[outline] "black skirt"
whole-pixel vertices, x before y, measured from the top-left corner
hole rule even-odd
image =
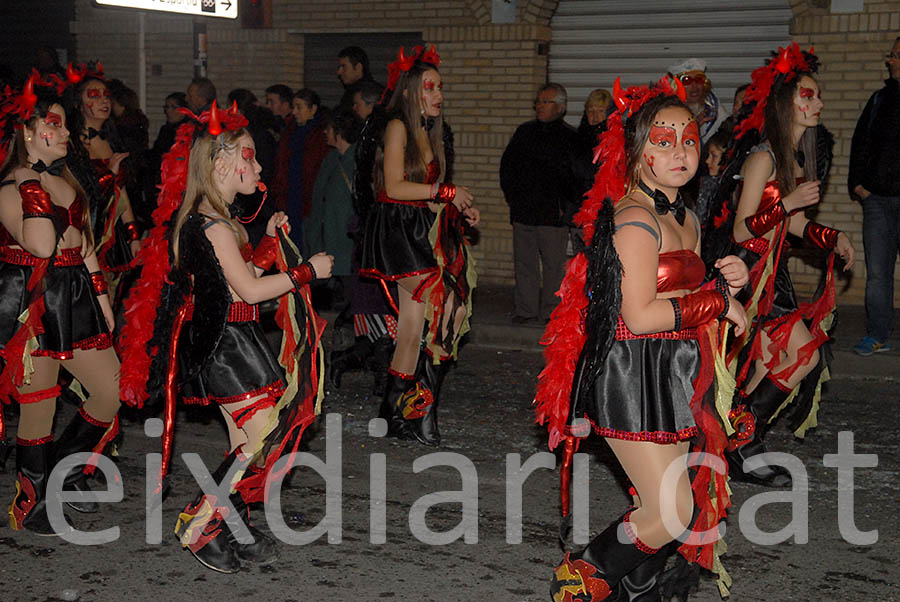
[[[225,404],[238,402],[265,394],[278,398],[285,389],[284,373],[266,340],[262,327],[258,321],[229,322],[225,326],[222,336],[212,356],[200,369],[198,373],[183,380],[181,392],[184,402],[190,404]],[[186,323],[182,336],[191,337],[191,325]],[[187,366],[187,358],[181,356],[181,367]]]
[[[692,438],[698,433],[690,406],[694,391],[693,382],[700,370],[700,349],[697,341],[646,337],[614,341],[601,373],[595,380],[583,408],[576,408],[572,415],[576,420],[579,416],[588,420],[596,433],[602,436],[619,439],[660,443],[674,443]],[[583,427],[573,431],[585,431]]]
[[[95,293],[88,270],[81,261],[78,249],[66,249],[56,260],[56,264],[49,267],[43,281],[45,311],[41,319],[44,333],[37,335],[38,349],[32,352],[32,356],[46,356],[62,360],[72,359],[74,350],[111,347],[111,339],[108,327]],[[17,318],[28,308],[28,295],[26,286],[35,267],[16,263],[0,262],[0,342],[0,349],[6,345],[21,325]]]
[[[390,280],[432,272],[438,269],[429,237],[429,233],[435,220],[435,214],[426,206],[417,206],[418,202],[383,202],[379,201],[374,203],[368,216],[362,250],[361,269],[362,274]]]

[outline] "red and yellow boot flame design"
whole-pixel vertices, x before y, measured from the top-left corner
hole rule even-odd
[[[756,428],[756,418],[749,410],[746,404],[741,404],[733,408],[729,413],[729,419],[735,431],[729,438],[726,451],[731,452],[743,446],[753,440]]]
[[[227,510],[214,507],[214,501],[205,496],[196,504],[187,506],[183,512],[179,514],[176,524],[175,531],[181,542],[183,547],[188,548],[193,551],[198,551],[222,532],[223,512],[227,513]]]
[[[562,563],[555,569],[553,578],[551,582],[551,595],[553,602],[597,602],[607,599],[611,593],[609,585],[601,575],[596,567],[580,559],[572,561],[568,552]],[[594,573],[598,573],[598,577],[593,577]]]
[[[418,382],[413,387],[398,398],[397,405],[401,410],[404,419],[409,420],[418,419],[425,416],[429,407],[435,402],[431,391]]]
[[[36,491],[31,481],[26,477],[20,473],[16,483],[16,494],[8,509],[9,521],[11,529],[16,530],[22,530],[24,521],[38,501]]]

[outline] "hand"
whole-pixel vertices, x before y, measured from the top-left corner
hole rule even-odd
[[[820,199],[820,195],[819,191],[820,183],[817,181],[806,182],[802,183],[792,192],[782,200],[786,212],[789,214],[799,209],[811,206],[817,204]]]
[[[860,199],[864,200],[870,196],[871,192],[861,185],[857,185],[853,191]]]
[[[745,286],[749,280],[749,271],[744,261],[734,255],[729,255],[716,261],[714,265],[720,272],[731,290],[731,294],[735,294]]]
[[[24,182],[31,180],[40,180],[40,176],[37,172],[30,168],[20,167],[15,170],[14,174],[17,187]]]
[[[140,240],[134,240],[129,243],[130,249],[133,257],[137,256],[141,247],[141,243]]]
[[[461,213],[465,213],[466,210],[472,206],[473,196],[467,187],[461,186],[457,186],[456,190],[456,194],[452,202],[452,203]]]
[[[334,257],[323,252],[320,252],[313,256],[308,260],[315,271],[317,279],[326,279],[331,277],[334,261]]]
[[[122,161],[129,156],[130,153],[126,152],[122,153],[115,153],[110,157],[109,162],[109,168],[112,173],[117,175]]]
[[[729,306],[728,311],[726,314],[725,319],[734,324],[734,331],[735,335],[740,335],[746,330],[747,324],[747,318],[746,313],[741,303],[732,296],[728,295]]]
[[[480,211],[474,207],[470,207],[461,213],[464,215],[466,221],[471,228],[477,226],[480,221]]]
[[[277,229],[282,226],[285,226],[285,232],[286,234],[290,232],[290,226],[286,212],[278,211],[272,215],[268,221],[266,229],[266,236],[275,237],[277,233]]]
[[[835,247],[835,252],[842,258],[845,263],[843,270],[845,272],[850,270],[855,260],[855,250],[847,234],[843,232],[840,232]]]

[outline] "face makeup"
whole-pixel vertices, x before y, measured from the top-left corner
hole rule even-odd
[[[699,149],[700,143],[699,126],[691,114],[680,107],[669,107],[658,112],[651,125],[647,141],[642,152],[641,164],[643,177],[658,188],[663,187],[677,188],[685,184],[695,174],[699,161]]]

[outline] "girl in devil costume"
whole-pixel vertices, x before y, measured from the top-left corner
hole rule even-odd
[[[815,425],[820,383],[827,379],[824,358],[818,350],[829,339],[825,331],[834,307],[833,254],[829,255],[825,286],[811,303],[798,304],[787,268],[788,232],[803,240],[808,245],[838,253],[845,261],[845,271],[853,265],[855,252],[847,234],[807,219],[803,210],[818,203],[830,162],[830,140],[822,136],[828,132],[817,127],[823,104],[814,75],[819,64],[816,56],[793,43],[753,73],[726,166],[715,196],[719,204],[711,213],[704,257],[713,258],[730,247],[752,267],[750,292],[741,298],[753,325],[744,336],[737,337],[730,358],[736,371],[738,388],[732,419],[737,430],[729,447],[733,478],[769,486],[790,487],[790,473],[778,466],[765,466],[749,472],[742,469],[743,460],[766,451],[762,440],[770,421],[793,399],[789,420],[798,437]]]
[[[376,201],[367,218],[361,273],[387,282],[397,282],[398,297],[397,344],[388,370],[389,384],[379,414],[389,421],[389,433],[433,446],[440,443],[436,408],[441,385],[450,361],[456,357],[458,340],[468,329],[468,318],[471,312],[471,291],[475,284],[474,266],[463,233],[466,222],[472,227],[479,222],[479,211],[472,206],[473,195],[466,188],[447,183],[452,163],[452,136],[442,121],[443,86],[438,68],[440,59],[432,46],[428,52],[418,46],[408,58],[401,49],[398,60],[389,66],[388,91],[394,91],[386,109],[389,114],[382,148],[376,158],[375,183]],[[423,350],[422,332],[427,323],[427,332]]]
[[[8,94],[0,100],[0,131],[2,135],[0,183],[0,349],[4,366],[0,375],[0,400],[14,399],[21,405],[16,444],[17,493],[8,510],[12,529],[26,529],[41,535],[57,535],[46,514],[47,479],[57,459],[76,452],[100,451],[114,434],[119,403],[118,392],[119,362],[110,344],[113,318],[106,286],[95,254],[84,195],[65,165],[69,133],[59,95],[63,81],[43,82],[34,74],[21,94]],[[51,450],[60,365],[65,367],[90,394]],[[64,490],[88,491],[85,471],[77,468],[65,477]],[[69,502],[70,507],[82,512],[97,512],[96,502]]]
[[[122,148],[111,117],[111,97],[103,76],[102,66],[98,64],[96,70],[89,70],[84,64],[78,67],[68,66],[67,77],[72,84],[68,114],[73,133],[69,141],[70,150],[66,163],[87,194],[90,206],[89,212],[101,268],[112,286],[116,314],[120,321],[122,317],[121,299],[138,274],[131,272],[133,258],[139,248],[140,231],[131,207],[126,187],[129,177],[126,167],[128,152],[116,152]]]
[[[219,405],[229,434],[228,454],[213,476],[217,484],[228,476],[229,501],[201,493],[179,516],[175,530],[182,543],[206,567],[230,574],[240,569],[240,560],[264,563],[277,558],[273,541],[249,525],[252,544],[239,541],[224,520],[232,509],[246,522],[249,504],[263,501],[275,462],[285,453],[295,452],[303,430],[313,421],[320,399],[319,334],[322,326],[310,309],[308,283],[315,278],[329,278],[334,258],[322,253],[301,264],[289,266],[282,246],[288,223],[285,214],[278,212],[269,220],[265,237],[255,250],[250,247],[245,228],[231,217],[230,208],[237,194],[252,194],[261,185],[253,140],[245,128],[248,122],[235,108],[220,112],[214,102],[210,110],[180,126],[173,149],[164,157],[159,207],[154,214],[155,227],[138,256],[143,273],[126,303],[126,324],[123,330],[125,368],[122,378],[122,399],[140,407],[146,399],[165,395],[164,474],[167,469],[177,383],[185,403]],[[258,302],[280,297],[277,321],[288,332],[278,359],[270,350],[259,321]],[[281,273],[263,276],[277,262]]]
[[[664,78],[654,87],[613,88],[617,111],[611,115],[597,151],[601,165],[593,187],[576,219],[591,247],[571,260],[561,290],[561,302],[545,332],[547,366],[541,375],[536,397],[538,422],[549,422],[551,449],[565,440],[562,480],[563,513],[568,516],[570,465],[578,440],[593,431],[604,437],[633,485],[634,506],[578,552],[569,552],[554,573],[550,592],[554,602],[617,600],[659,600],[657,576],[666,561],[664,546],[693,526],[680,549],[685,559],[720,573],[722,588],[729,582],[718,562],[719,544],[713,534],[729,503],[725,470],[714,472],[715,457],[724,453],[726,411],[716,411],[711,388],[719,320],[728,320],[740,333],[746,324],[743,309],[732,296],[747,280],[747,268],[734,255],[718,261],[719,278],[704,286],[705,267],[700,258],[700,226],[694,213],[684,207],[678,190],[692,178],[699,164],[700,128],[684,102],[683,86]],[[707,452],[689,479],[687,456],[689,450]],[[674,477],[665,473],[671,466],[679,469]]]

